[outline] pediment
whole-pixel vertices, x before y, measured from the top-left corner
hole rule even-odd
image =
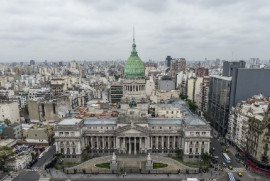
[[[142,132],[135,129],[131,129],[127,130],[121,133],[126,134],[134,134],[139,133],[137,134],[141,133],[142,133]]]

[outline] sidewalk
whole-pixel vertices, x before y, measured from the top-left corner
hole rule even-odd
[[[177,180],[186,178],[195,177],[201,179],[216,179],[224,175],[226,173],[222,172],[214,171],[210,171],[209,173],[191,174],[169,174],[169,176],[166,174],[129,174],[125,175],[121,174],[68,174],[68,175],[58,170],[50,170],[51,178],[60,178],[79,179],[79,178],[86,179],[107,179],[105,178],[112,179],[118,179],[122,178],[129,179],[134,179],[139,180],[143,178],[148,178],[167,179],[165,178],[175,179]]]

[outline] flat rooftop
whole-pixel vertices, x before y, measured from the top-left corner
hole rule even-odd
[[[107,118],[103,119],[95,118],[84,118],[84,124],[87,125],[115,125],[117,122],[117,118]]]
[[[83,120],[81,119],[72,118],[68,119],[65,119],[58,123],[58,125],[75,125],[81,122]]]

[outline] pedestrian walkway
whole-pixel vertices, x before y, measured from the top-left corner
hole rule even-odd
[[[233,168],[233,170],[231,170],[228,168],[224,168],[224,171],[228,173],[229,172],[246,172],[248,171],[244,168]]]
[[[51,173],[52,177],[50,178],[61,179],[87,179],[91,180],[100,179],[110,179],[115,180],[119,178],[136,179],[148,179],[146,178],[153,179],[162,179],[166,180],[166,178],[177,179],[183,179],[187,178],[194,177],[201,179],[215,179],[220,177],[225,174],[225,172],[213,171],[207,172],[209,173],[189,174],[125,174],[127,175],[119,174],[66,174],[60,171],[56,170],[51,170]]]
[[[38,181],[49,181],[51,179],[49,178],[40,177]]]

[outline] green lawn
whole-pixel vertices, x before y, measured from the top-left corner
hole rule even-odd
[[[164,168],[168,166],[168,164],[160,163],[153,163],[153,169],[155,169]]]
[[[194,162],[184,162],[181,158],[177,157],[172,157],[172,159],[173,159],[184,164],[185,165],[190,166],[188,167],[193,167],[197,168],[201,167],[204,168],[208,168],[209,166],[210,165],[206,163]]]
[[[100,164],[96,164],[95,166],[99,168],[111,169],[110,168],[110,163],[102,163]]]

